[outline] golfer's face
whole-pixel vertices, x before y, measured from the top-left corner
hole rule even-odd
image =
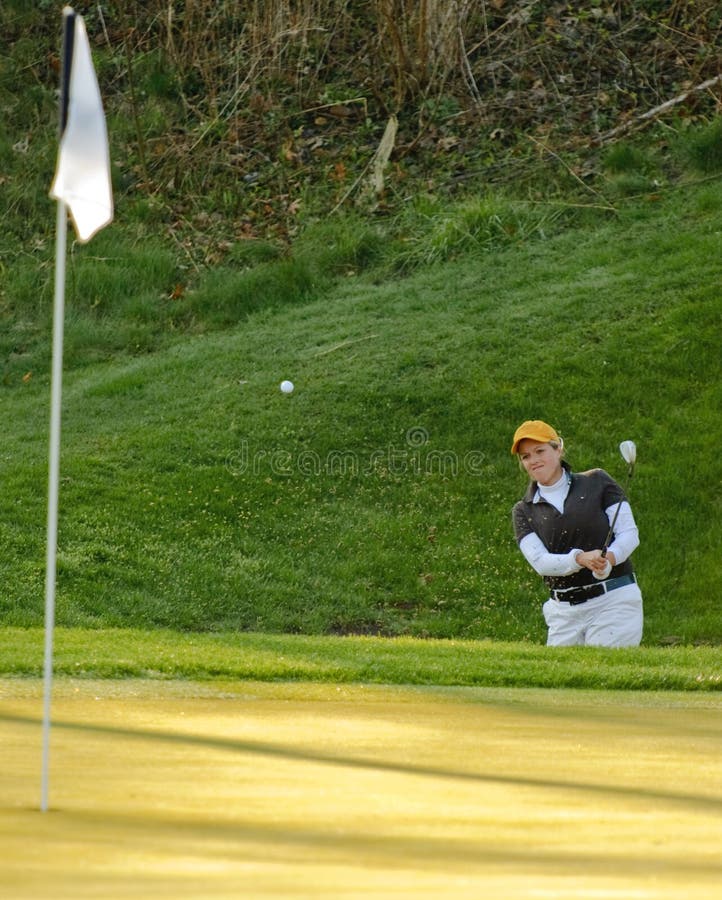
[[[542,485],[549,485],[555,483],[561,475],[561,448],[554,448],[550,444],[538,442],[530,439],[525,439],[520,442],[518,451],[519,457],[530,478]]]

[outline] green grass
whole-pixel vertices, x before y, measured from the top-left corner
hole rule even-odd
[[[631,493],[643,541],[635,557],[646,603],[646,644],[718,644],[722,639],[719,508],[720,316],[722,185],[714,180],[621,205],[615,217],[604,212],[550,236],[533,230],[500,247],[462,245],[459,259],[391,279],[369,231],[339,231],[337,257],[327,228],[320,232],[328,257],[316,260],[311,229],[291,255],[274,262],[266,253],[252,266],[193,279],[173,298],[172,283],[179,274],[168,257],[150,255],[139,280],[131,282],[133,242],[109,227],[76,258],[68,308],[69,356],[64,388],[57,620],[64,627],[171,628],[194,632],[295,632],[543,642],[543,586],[519,555],[511,534],[510,509],[526,485],[509,454],[510,437],[520,420],[542,416],[562,431],[575,469],[599,465],[621,477],[618,441],[634,438],[640,455]],[[3,489],[0,504],[0,623],[28,628],[42,624],[47,468],[48,375],[39,347],[16,340],[0,395],[5,432],[0,460]],[[30,292],[10,321],[48,341],[47,324],[18,313],[32,301]],[[283,377],[297,383],[293,396],[279,393]],[[106,300],[116,292],[119,312]]]
[[[697,129],[691,134],[680,140],[679,153],[693,168],[700,172],[707,174],[720,173],[722,169],[722,118],[718,117],[704,127]]]
[[[623,650],[592,648],[546,648],[523,643],[350,636],[340,637],[302,635],[238,634],[185,634],[164,630],[117,630],[57,629],[55,638],[54,667],[59,677],[280,681],[512,687],[543,687],[618,690],[691,691],[722,691],[722,667],[716,647],[639,648]],[[0,674],[18,677],[40,677],[43,667],[43,629],[3,628],[0,632]]]
[[[481,143],[459,169],[453,154],[401,160],[376,211],[363,214],[323,157],[299,170],[270,158],[258,185],[240,184],[234,163],[224,178],[178,170],[159,190],[143,187],[135,126],[126,102],[109,114],[117,220],[85,246],[69,244],[57,600],[59,672],[119,676],[292,678],[717,689],[720,671],[712,655],[722,642],[720,509],[722,214],[722,120],[695,115],[665,120],[613,145],[531,159],[528,138],[488,159]],[[0,123],[0,194],[6,213],[0,244],[0,480],[0,671],[37,676],[44,593],[47,448],[55,212],[47,192],[56,156],[55,29],[31,33],[12,15],[17,39],[0,71],[0,96],[7,113]],[[526,486],[507,450],[515,426],[530,416],[546,418],[562,431],[575,469],[600,465],[621,477],[618,441],[634,438],[640,454],[631,494],[643,541],[634,559],[645,598],[645,648],[632,652],[551,653],[544,648],[543,587],[513,544],[509,511]],[[141,129],[147,136],[169,134],[176,86],[154,52],[134,58],[138,85],[144,85]],[[365,135],[354,130],[352,156],[338,156],[351,180],[377,142],[368,120]],[[102,84],[117,81],[127,62],[95,48]],[[277,390],[283,377],[297,383],[290,398]]]

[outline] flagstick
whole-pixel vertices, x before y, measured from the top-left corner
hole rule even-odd
[[[59,132],[60,144],[56,171],[50,193],[58,202],[57,213],[49,458],[45,619],[44,690],[42,746],[41,811],[48,810],[50,742],[57,548],[60,439],[67,227],[68,211],[72,215],[79,241],[85,242],[113,218],[112,190],[106,125],[85,25],[70,6],[63,9],[63,39],[59,115]]]
[[[52,362],[48,495],[46,580],[45,591],[44,703],[43,708],[41,802],[41,811],[46,812],[48,808],[49,775],[50,714],[53,672],[53,640],[54,634],[59,478],[59,464],[61,417],[63,340],[64,324],[66,244],[67,232],[67,208],[64,202],[58,200],[57,209],[55,283]]]

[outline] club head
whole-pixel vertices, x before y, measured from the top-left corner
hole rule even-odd
[[[619,448],[621,455],[625,462],[632,466],[636,463],[636,446],[634,442],[630,440],[626,440],[620,443]]]

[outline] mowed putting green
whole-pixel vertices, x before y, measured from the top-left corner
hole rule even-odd
[[[54,690],[49,813],[39,812],[42,688],[38,681],[0,680],[0,895],[8,900],[32,898],[294,898],[588,898],[708,900],[722,895],[722,696],[708,695],[457,688],[435,689],[345,685],[58,680]]]

